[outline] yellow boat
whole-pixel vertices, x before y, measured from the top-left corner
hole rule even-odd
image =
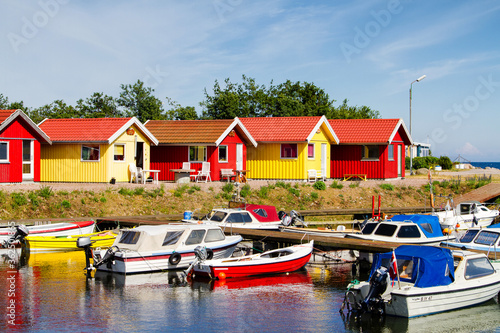
[[[26,239],[30,252],[41,252],[64,251],[68,251],[83,250],[77,247],[77,240],[81,237],[89,237],[92,243],[91,247],[95,248],[99,247],[104,248],[110,247],[114,243],[117,233],[107,231],[105,232],[98,232],[89,234],[85,234],[65,236],[27,236]]]

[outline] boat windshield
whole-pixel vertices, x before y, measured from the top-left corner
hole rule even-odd
[[[138,241],[140,236],[140,232],[130,231],[122,231],[122,235],[119,241],[119,243],[126,244],[136,244]]]
[[[489,275],[493,274],[495,270],[494,269],[487,257],[483,257],[481,258],[476,258],[467,260],[466,268],[465,273],[465,279],[471,279]]]
[[[252,222],[251,216],[246,212],[239,212],[237,213],[233,213],[227,218],[226,222],[231,223],[248,223]]]
[[[203,240],[206,230],[192,230],[185,243],[185,245],[189,245],[200,244]]]
[[[381,223],[375,231],[374,235],[386,236],[390,237],[390,236],[394,235],[395,232],[397,228],[397,226],[395,225],[383,223]]]
[[[210,242],[221,241],[225,239],[224,233],[223,233],[221,229],[209,229],[205,238],[205,243]]]
[[[375,228],[378,224],[379,223],[367,223],[362,230],[362,234],[371,234]]]
[[[417,226],[413,225],[410,225],[406,226],[401,226],[397,234],[397,237],[404,238],[418,238],[420,237],[420,233]]]
[[[480,230],[474,229],[469,229],[462,237],[460,240],[461,243],[470,243],[476,236],[479,231]]]
[[[484,230],[478,235],[478,236],[476,240],[474,242],[478,244],[489,245],[491,245],[495,243],[498,239],[500,235],[500,234]]]
[[[214,211],[212,215],[209,220],[215,222],[221,222],[223,221],[227,214],[227,213],[220,211]]]
[[[181,230],[179,231],[173,231],[167,232],[167,233],[164,239],[162,246],[172,245],[176,244],[181,236],[184,232],[185,231]]]

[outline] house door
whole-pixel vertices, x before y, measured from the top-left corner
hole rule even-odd
[[[135,154],[136,162],[136,166],[141,168],[144,169],[144,142],[136,142],[136,156]]]
[[[22,143],[22,177],[23,181],[29,181],[34,179],[33,164],[34,160],[33,155],[33,141],[31,140],[23,140]]]
[[[327,157],[327,144],[323,143],[321,145],[321,173],[323,177],[328,178],[329,178],[329,175],[326,174],[327,168],[327,162],[328,164]]]
[[[404,160],[402,157],[402,145],[397,145],[397,163],[398,167],[397,174],[398,172],[398,177],[402,177],[402,166],[404,162]]]
[[[243,144],[237,144],[236,147],[236,169],[239,170],[243,170]]]

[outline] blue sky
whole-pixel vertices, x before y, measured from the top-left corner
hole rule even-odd
[[[166,96],[185,106],[195,106],[199,113],[205,87],[211,93],[215,80],[240,82],[243,74],[267,86],[273,81],[276,85],[288,80],[311,82],[323,89],[339,104],[347,97],[350,105],[366,105],[380,112],[383,118],[402,118],[409,129],[409,90],[412,82],[425,74],[426,79],[412,84],[412,136],[415,141],[432,143],[433,156],[448,155],[453,161],[459,154],[470,161],[500,161],[499,135],[500,81],[500,1],[412,1],[408,0],[390,1],[279,1],[210,0],[206,1],[99,1],[51,0],[28,1],[7,0],[2,5],[1,35],[0,91],[12,101],[23,101],[27,107],[39,107],[61,98],[69,105],[98,91],[118,98],[121,84],[132,84],[139,79],[156,90],[154,95],[166,103]]]

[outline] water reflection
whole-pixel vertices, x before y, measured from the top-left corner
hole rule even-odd
[[[80,332],[109,331],[199,331],[203,332],[224,331],[242,332],[249,331],[280,331],[328,332],[335,331],[362,332],[455,332],[481,330],[494,331],[500,328],[500,308],[496,300],[477,307],[409,320],[399,318],[366,316],[360,318],[341,316],[339,311],[347,284],[354,279],[366,279],[367,270],[357,269],[363,273],[353,277],[351,264],[342,264],[329,267],[309,267],[305,270],[289,274],[219,281],[195,280],[186,279],[181,272],[170,272],[132,275],[123,275],[99,272],[91,279],[86,279],[84,272],[85,257],[82,251],[68,253],[32,254],[27,261],[11,268],[7,259],[0,261],[0,278],[8,283],[0,283],[0,305],[9,312],[8,306],[14,303],[15,325],[10,325],[8,318],[0,323],[0,331],[39,331],[72,330]]]

